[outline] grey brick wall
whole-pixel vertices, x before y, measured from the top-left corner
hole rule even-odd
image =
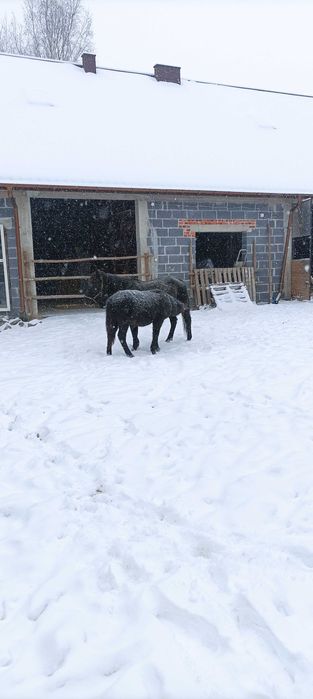
[[[16,240],[14,220],[14,213],[11,199],[6,198],[0,198],[0,224],[3,224],[5,233],[6,248],[8,265],[9,287],[11,310],[8,312],[0,312],[0,316],[6,315],[15,316],[19,314],[20,305],[19,292],[18,266],[17,259]]]
[[[242,198],[242,203],[234,202],[230,196],[222,200],[198,201],[179,200],[149,201],[148,208],[150,229],[148,239],[148,244],[157,262],[155,268],[156,274],[173,274],[189,282],[189,238],[185,238],[181,229],[178,224],[179,219],[195,219],[200,220],[233,219],[256,220],[256,228],[243,236],[243,246],[247,248],[248,257],[247,264],[252,265],[253,238],[256,240],[256,256],[257,260],[256,281],[257,303],[268,302],[268,238],[267,225],[270,221],[272,228],[272,255],[273,291],[278,290],[284,242],[284,208],[282,204],[270,201]],[[192,238],[193,254],[195,260],[195,239]]]

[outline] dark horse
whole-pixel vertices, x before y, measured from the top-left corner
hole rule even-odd
[[[166,292],[157,290],[153,291],[123,290],[115,293],[108,300],[106,306],[107,353],[111,355],[116,333],[118,330],[118,337],[123,348],[127,356],[134,357],[127,344],[126,337],[128,328],[138,331],[138,326],[145,326],[152,323],[153,327],[152,343],[150,348],[153,355],[159,350],[158,339],[160,330],[164,320],[168,318],[176,317],[180,313],[184,313],[185,305]]]
[[[127,290],[127,289],[144,291],[151,290],[158,290],[166,292],[185,305],[182,313],[187,336],[187,340],[191,340],[192,336],[191,329],[191,323],[190,306],[187,288],[184,282],[171,276],[167,276],[161,279],[156,279],[149,281],[142,281],[133,277],[116,275],[97,270],[92,273],[90,277],[82,286],[81,292],[102,307],[106,304],[107,299],[119,290]],[[177,322],[176,314],[173,314],[170,318],[171,327],[166,342],[172,341]],[[133,337],[133,348],[137,349],[139,345],[138,334],[138,328],[132,327],[131,330]]]

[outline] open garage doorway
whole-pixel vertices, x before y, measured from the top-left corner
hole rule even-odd
[[[218,268],[234,267],[239,254],[242,249],[243,243],[243,236],[242,232],[196,232],[196,268],[203,268],[207,267]]]
[[[31,202],[31,210],[37,296],[40,311],[55,308],[71,308],[83,305],[87,307],[91,303],[80,296],[81,277],[88,276],[97,267],[111,273],[124,274],[137,274],[137,256],[135,210],[135,201],[128,201],[33,198]],[[105,257],[130,259],[100,260]]]

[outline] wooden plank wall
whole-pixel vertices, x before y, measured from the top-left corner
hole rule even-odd
[[[301,260],[292,260],[291,265],[291,294],[292,298],[296,298],[300,300],[310,300],[310,273],[311,263],[310,259],[303,259]]]
[[[229,268],[205,268],[201,269],[193,268],[193,274],[192,285],[195,303],[198,306],[209,305],[212,303],[212,299],[209,287],[210,284],[243,282],[246,286],[251,300],[255,303],[256,299],[255,276],[253,267],[233,267]]]

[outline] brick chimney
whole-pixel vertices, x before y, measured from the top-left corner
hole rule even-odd
[[[82,66],[85,72],[88,73],[92,73],[96,74],[96,56],[95,54],[87,53],[83,53],[82,56]]]
[[[156,64],[154,67],[154,76],[157,81],[169,82],[177,84],[181,84],[181,78],[180,73],[181,69],[180,67],[172,66],[161,64]]]

